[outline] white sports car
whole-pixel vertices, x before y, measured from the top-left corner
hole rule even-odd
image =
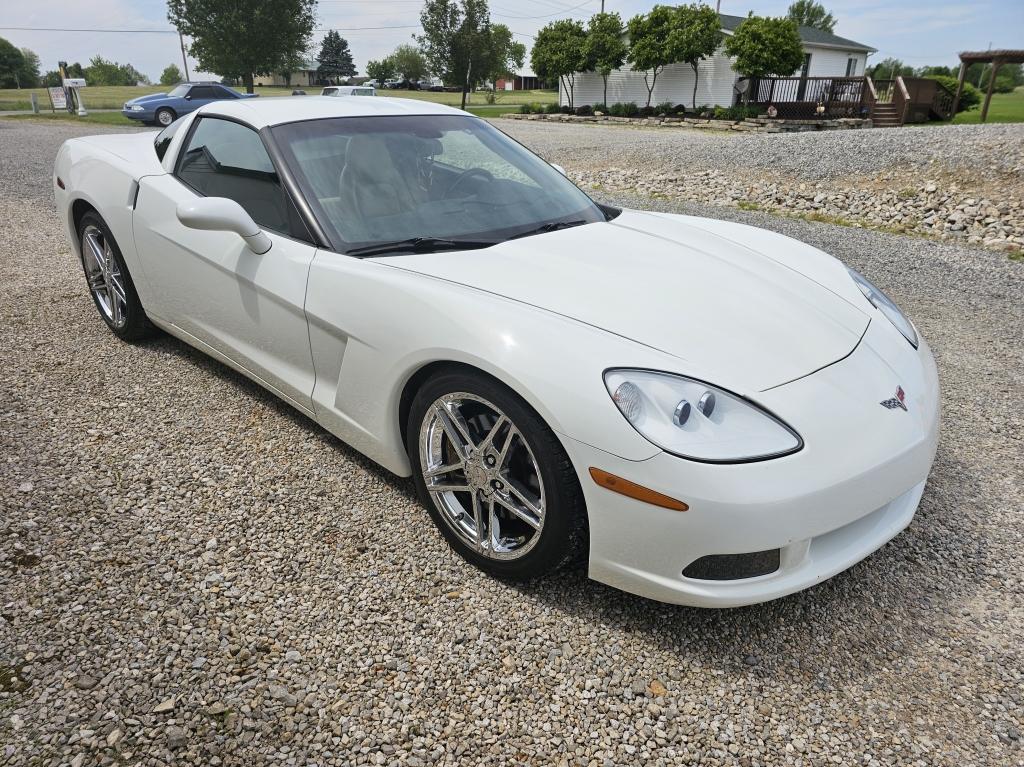
[[[118,337],[133,342],[160,328],[245,374],[396,475],[413,476],[423,503],[447,541],[466,559],[499,578],[528,579],[586,557],[592,578],[653,599],[698,606],[736,606],[773,599],[818,583],[864,558],[910,524],[936,452],[939,396],[936,369],[928,346],[896,306],[866,279],[815,248],[767,231],[723,221],[618,209],[594,203],[553,167],[479,118],[422,101],[307,97],[214,102],[159,132],[74,138],[61,146],[53,176],[57,206],[101,317]]]

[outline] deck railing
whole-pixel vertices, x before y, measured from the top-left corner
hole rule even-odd
[[[866,114],[867,90],[864,77],[775,77],[742,79],[738,85],[739,94],[737,101],[766,107],[774,106],[779,117],[795,119],[833,119],[841,117],[860,117]]]

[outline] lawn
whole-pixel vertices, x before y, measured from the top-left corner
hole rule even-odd
[[[167,91],[167,86],[112,86],[88,87],[82,91],[86,109],[119,109],[124,102],[140,96]],[[27,110],[31,108],[30,93],[36,92],[41,110],[50,111],[46,88],[30,89],[0,89],[0,112],[7,111]],[[511,106],[526,103],[550,103],[557,99],[556,91],[538,91],[499,92],[497,106]],[[458,106],[462,95],[458,93],[395,90],[391,91],[378,91],[379,95],[418,99]],[[262,96],[289,96],[292,89],[280,87],[257,87],[256,92]],[[474,106],[486,106],[486,92],[481,91],[470,95],[468,104]],[[311,95],[319,92],[319,88],[312,87],[304,89]]]
[[[127,119],[118,112],[92,112],[83,118],[63,112],[52,113],[48,112],[42,112],[38,115],[28,114],[10,115],[4,116],[0,112],[0,120],[35,120],[76,122],[92,124],[138,127],[145,127],[140,122]]]
[[[987,123],[1005,123],[1024,122],[1024,85],[1009,93],[1001,94],[997,93],[993,94],[987,117]],[[959,113],[954,120],[954,124],[975,124],[980,122],[981,105],[969,111]]]

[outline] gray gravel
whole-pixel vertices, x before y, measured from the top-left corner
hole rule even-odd
[[[812,180],[846,179],[855,174],[874,174],[906,169],[956,172],[960,176],[1011,174],[1020,183],[1024,177],[1024,124],[953,125],[775,134],[725,133],[680,129],[654,129],[609,125],[500,120],[499,127],[544,155],[560,152],[568,143],[573,147],[573,161],[592,167],[607,165],[619,167],[685,168],[743,171],[760,170]]]
[[[544,583],[515,588],[486,578],[449,551],[415,502],[410,485],[376,468],[313,424],[233,372],[169,338],[134,347],[118,342],[99,321],[48,203],[50,162],[70,128],[0,121],[0,194],[3,358],[0,374],[0,761],[11,765],[184,764],[211,765],[446,764],[499,765],[1020,765],[1024,677],[1021,638],[1024,627],[1024,419],[1024,268],[999,254],[910,238],[713,208],[642,202],[756,223],[826,247],[879,282],[907,309],[935,349],[944,385],[943,430],[937,462],[918,515],[910,529],[867,561],[807,592],[754,608],[714,612],[665,606],[606,589],[575,572]]]

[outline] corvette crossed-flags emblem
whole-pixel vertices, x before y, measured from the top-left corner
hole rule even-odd
[[[883,401],[880,404],[888,409],[894,409],[899,408],[904,411],[908,410],[907,405],[905,403],[905,393],[901,386],[898,386],[894,397]]]

